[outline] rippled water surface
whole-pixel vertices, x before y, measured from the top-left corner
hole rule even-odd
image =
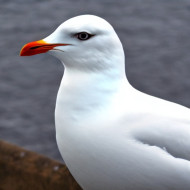
[[[57,92],[63,71],[63,67],[59,61],[49,55],[45,54],[38,55],[31,57],[19,57],[19,52],[22,45],[30,41],[38,40],[43,38],[49,34],[61,23],[71,17],[83,14],[94,14],[102,17],[106,19],[113,25],[119,36],[123,44],[126,55],[126,73],[131,84],[138,89],[149,94],[182,104],[190,107],[190,0],[121,0],[95,0],[97,1],[75,0],[45,0],[30,0],[26,1],[22,0],[13,1],[7,0],[0,0],[0,138],[46,155],[56,159],[61,160],[57,147],[55,139],[54,118],[54,110]]]

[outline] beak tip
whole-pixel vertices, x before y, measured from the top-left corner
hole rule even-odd
[[[20,51],[20,54],[18,55],[23,56],[31,56],[33,55],[47,52],[49,50],[47,45],[50,45],[48,44],[42,40],[40,40],[38,41],[30,42],[24,45]]]
[[[37,54],[34,52],[36,51],[32,51],[31,48],[32,46],[30,45],[36,44],[34,45],[38,44],[35,42],[31,42],[29,43],[24,45],[21,49],[19,55],[22,56],[29,56]]]
[[[26,56],[26,46],[27,44],[23,46],[20,51],[19,55],[22,56]]]
[[[19,53],[19,56],[31,56],[29,55],[28,55],[22,51]]]
[[[23,52],[21,51],[20,50],[19,56],[23,56]]]

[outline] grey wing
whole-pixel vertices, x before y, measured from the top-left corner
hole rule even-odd
[[[173,118],[166,118],[162,116],[156,116],[151,115],[151,117],[141,117],[143,118],[140,122],[139,120],[140,125],[135,127],[131,129],[131,132],[134,138],[144,144],[147,144],[151,146],[155,146],[159,147],[170,154],[171,155],[176,158],[186,159],[186,160],[190,161],[190,120],[177,119]]]

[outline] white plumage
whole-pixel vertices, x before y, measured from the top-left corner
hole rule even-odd
[[[49,52],[59,58],[65,67],[64,75],[58,93],[55,112],[56,134],[58,146],[65,162],[74,177],[84,190],[190,190],[190,110],[185,107],[147,95],[136,90],[129,84],[125,76],[124,57],[123,47],[117,35],[111,25],[103,19],[96,16],[88,15],[83,15],[68,20],[57,28],[59,29],[43,40],[48,43],[65,43],[71,45],[56,47]],[[78,33],[84,32],[92,35],[89,39],[85,40],[78,39]]]

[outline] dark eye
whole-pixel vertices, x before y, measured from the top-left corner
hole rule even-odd
[[[83,32],[79,33],[76,35],[79,40],[84,40],[82,41],[87,40],[93,36],[93,35],[90,34],[86,32]]]

